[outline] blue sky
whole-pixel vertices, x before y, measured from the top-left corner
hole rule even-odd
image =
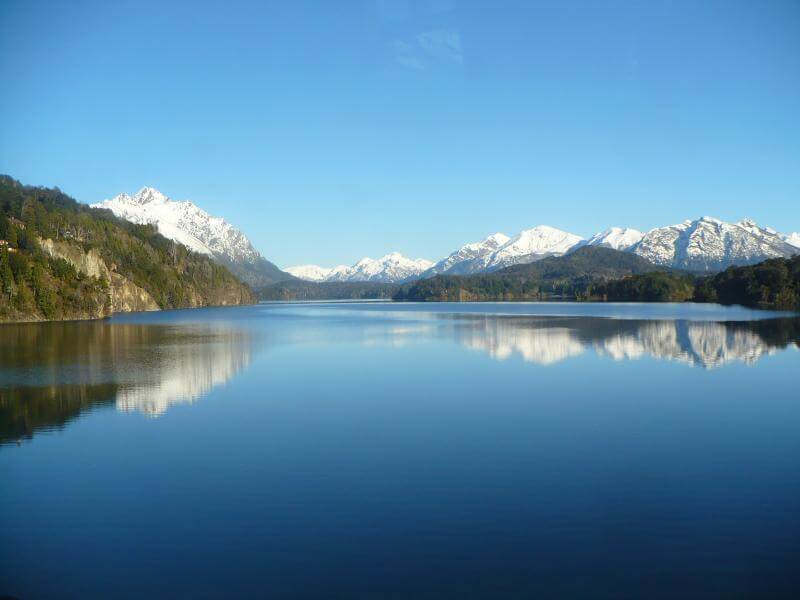
[[[191,199],[243,229],[265,255],[282,266],[310,262],[331,265],[398,250],[413,257],[439,258],[456,247],[499,230],[510,234],[544,222],[585,236],[614,224],[646,229],[708,214],[732,221],[747,216],[782,230],[800,231],[800,3],[795,1],[625,2],[398,0],[322,2],[54,2],[0,0],[0,170],[27,183],[59,187],[83,202],[93,202],[149,184],[177,199]]]

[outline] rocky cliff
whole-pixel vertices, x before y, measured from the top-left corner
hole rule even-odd
[[[106,309],[106,314],[118,312],[152,311],[161,309],[147,291],[136,285],[123,276],[111,270],[95,249],[84,251],[80,246],[66,242],[49,239],[42,239],[38,241],[42,249],[52,257],[66,260],[80,273],[106,281],[109,285],[109,303]]]
[[[66,260],[80,273],[106,281],[109,285],[109,303],[108,314],[122,312],[154,311],[162,309],[147,291],[115,271],[116,267],[113,262],[110,269],[95,248],[85,251],[77,244],[49,239],[42,239],[38,241],[42,249],[52,257]],[[215,306],[224,306],[251,303],[252,299],[245,287],[224,287],[213,291],[205,298],[192,287],[187,290],[186,304],[190,307]]]

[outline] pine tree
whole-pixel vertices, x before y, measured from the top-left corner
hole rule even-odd
[[[16,226],[9,222],[8,229],[7,228],[6,238],[10,247],[18,247],[18,237],[17,230]]]
[[[14,279],[10,264],[7,247],[0,249],[0,293],[1,293],[9,297],[12,295],[14,287]]]

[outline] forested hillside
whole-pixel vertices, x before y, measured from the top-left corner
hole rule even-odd
[[[77,202],[59,190],[26,186],[7,176],[0,176],[0,321],[96,318],[120,311],[143,310],[249,303],[256,300],[249,288],[238,281],[226,268],[159,235],[154,227],[133,224],[117,219],[110,211],[90,208]]]
[[[800,254],[789,259],[780,258],[767,260],[755,265],[730,268],[713,276],[699,280],[696,287],[694,300],[704,302],[717,302],[725,304],[740,304],[748,306],[792,310],[800,310]]]
[[[584,247],[564,256],[549,258],[530,264],[514,266],[494,273],[461,277],[457,276],[438,276],[403,286],[395,296],[396,300],[429,301],[538,300],[559,299],[606,301],[675,302],[693,301],[743,305],[760,308],[800,310],[800,257],[770,259],[755,265],[730,268],[713,276],[701,276],[671,269],[660,268],[637,256],[606,248]]]
[[[658,272],[650,272],[630,276],[600,284],[594,287],[593,292],[594,296],[600,300],[616,302],[681,302],[693,300],[695,295],[696,276],[686,273]]]
[[[269,285],[259,290],[259,299],[264,300],[282,300],[286,301],[301,300],[344,300],[391,299],[401,287],[397,284],[376,282],[314,282],[297,279],[290,281],[286,281]]]
[[[614,301],[686,301],[737,304],[758,308],[789,310],[800,310],[800,255],[789,259],[780,258],[767,260],[755,265],[734,267],[712,276],[699,277],[678,273],[647,273],[609,282],[595,288],[595,292],[599,299]]]

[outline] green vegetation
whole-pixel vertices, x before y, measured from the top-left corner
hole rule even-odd
[[[686,301],[735,304],[758,308],[789,310],[800,310],[800,255],[789,259],[779,258],[771,259],[755,265],[731,267],[715,275],[703,277],[693,277],[687,274],[665,273],[648,273],[610,282],[596,288],[596,293],[603,299],[613,301]]]
[[[716,275],[698,280],[694,300],[702,302],[718,302],[724,304],[740,304],[748,306],[789,310],[800,310],[800,254],[790,259],[776,258],[754,265],[730,268]]]
[[[396,284],[373,282],[312,282],[297,279],[269,285],[259,290],[259,299],[264,300],[325,300],[348,299],[391,299],[398,291],[400,286]]]
[[[172,308],[220,304],[235,304],[255,301],[252,293],[225,268],[159,235],[153,226],[130,224],[117,218],[109,211],[89,208],[64,194],[59,190],[24,186],[10,177],[0,175],[0,320],[46,320],[102,317],[117,309],[113,302],[113,286],[129,282],[142,290],[149,301],[161,308]],[[50,240],[80,257],[87,257],[96,264],[92,276],[84,269],[76,268],[76,260],[64,260],[43,248],[42,240]]]
[[[238,279],[249,286],[253,290],[257,292],[262,288],[275,283],[294,280],[293,276],[280,270],[277,266],[263,258],[259,258],[255,263],[243,262],[235,262],[222,257],[216,258]]]
[[[394,298],[398,300],[425,301],[493,301],[567,299],[573,300],[663,302],[717,302],[723,304],[739,304],[752,307],[791,310],[800,310],[800,255],[787,259],[771,259],[755,265],[730,268],[716,275],[701,277],[684,272],[662,269],[634,255],[605,248],[591,248],[585,247],[565,256],[549,258],[526,265],[518,265],[493,273],[462,277],[454,276],[439,276],[402,286]]]
[[[608,281],[632,274],[643,273],[657,268],[650,262],[635,255],[601,247],[583,247],[565,256],[548,258],[529,264],[517,265],[492,273],[467,276],[438,276],[403,286],[395,296],[396,300],[434,301],[544,300],[557,298],[588,299],[596,297],[595,287]]]
[[[695,278],[688,274],[661,272],[652,272],[630,276],[598,285],[592,291],[598,299],[609,301],[668,302],[682,302],[692,300],[695,294]]]

